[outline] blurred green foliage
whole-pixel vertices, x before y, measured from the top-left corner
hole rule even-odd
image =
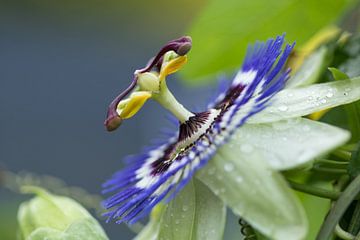
[[[17,227],[16,218],[16,214],[19,203],[18,201],[7,201],[1,200],[0,203],[0,239],[3,240],[15,240],[16,238]]]
[[[267,38],[286,33],[288,42],[296,41],[298,47],[304,43],[313,35],[322,28],[328,25],[336,22],[341,14],[350,9],[354,4],[355,0],[338,0],[334,1],[320,0],[316,1],[310,0],[305,0],[301,1],[295,0],[212,0],[202,13],[193,24],[188,32],[193,38],[194,46],[190,56],[190,63],[184,67],[183,73],[185,81],[192,84],[204,83],[208,80],[207,77],[223,71],[232,71],[240,65],[246,51],[246,47],[249,43],[253,43],[257,40],[266,40]]]

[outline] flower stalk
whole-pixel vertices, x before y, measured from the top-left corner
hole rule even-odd
[[[345,212],[346,210],[352,202],[360,192],[360,175],[358,175],[348,186],[340,196],[333,207],[330,211],[325,220],[320,230],[316,239],[318,240],[327,239],[331,239],[331,237],[333,233],[336,226]]]

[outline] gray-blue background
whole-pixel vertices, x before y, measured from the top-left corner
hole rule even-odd
[[[167,1],[163,0],[149,1],[48,1],[39,1],[1,0],[0,6],[0,166],[15,172],[25,170],[39,174],[48,174],[65,180],[67,184],[81,187],[93,193],[98,193],[102,182],[121,166],[120,160],[126,155],[138,152],[153,139],[164,125],[169,125],[165,117],[166,112],[158,106],[151,102],[134,118],[124,123],[118,131],[111,133],[106,132],[103,126],[107,105],[129,82],[135,69],[143,66],[152,55],[167,41],[182,35],[191,21],[205,4],[205,0],[197,1]],[[211,94],[211,85],[200,89],[190,89],[183,86],[179,81],[172,77],[168,82],[176,97],[191,109],[203,106]],[[16,207],[25,198],[6,190],[0,189],[0,203],[2,211],[0,221],[2,232],[8,226],[16,224]],[[129,239],[132,235],[125,225],[103,224],[111,239]]]

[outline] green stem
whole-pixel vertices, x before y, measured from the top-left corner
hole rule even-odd
[[[315,161],[314,166],[321,167],[321,166],[334,168],[341,169],[346,169],[348,167],[349,163],[350,162],[339,161],[324,159],[319,159]]]
[[[341,169],[326,167],[321,167],[317,165],[313,165],[315,166],[312,168],[313,171],[326,173],[339,174],[347,174],[347,170],[345,169]]]
[[[161,81],[160,89],[159,93],[153,93],[152,98],[156,101],[166,109],[170,111],[181,123],[183,123],[188,120],[191,116],[194,116],[194,114],[186,109],[182,104],[180,104],[172,94],[168,88],[165,81]]]
[[[332,154],[338,157],[342,160],[345,161],[349,161],[351,157],[351,153],[350,152],[338,149],[334,151],[333,150]]]
[[[351,234],[343,230],[339,224],[337,224],[335,228],[335,232],[338,237],[344,240],[353,240],[354,238],[355,237]]]
[[[303,184],[298,183],[288,180],[288,182],[293,189],[298,191],[323,198],[325,198],[335,200],[339,197],[341,193],[339,192],[331,191],[315,187]]]
[[[316,239],[318,240],[331,239],[331,237],[336,226],[344,213],[348,207],[360,192],[360,175],[359,175],[352,181],[340,196],[333,207],[330,211],[322,225],[322,226],[318,234]]]
[[[354,235],[357,235],[355,234],[359,233],[360,227],[360,201],[357,202],[357,203],[353,214],[348,228],[348,232]]]

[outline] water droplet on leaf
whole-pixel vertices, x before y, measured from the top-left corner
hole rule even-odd
[[[234,168],[233,164],[229,163],[226,163],[224,166],[224,170],[227,172],[231,172]]]
[[[284,112],[288,110],[288,107],[286,105],[282,105],[278,107],[278,110]]]

